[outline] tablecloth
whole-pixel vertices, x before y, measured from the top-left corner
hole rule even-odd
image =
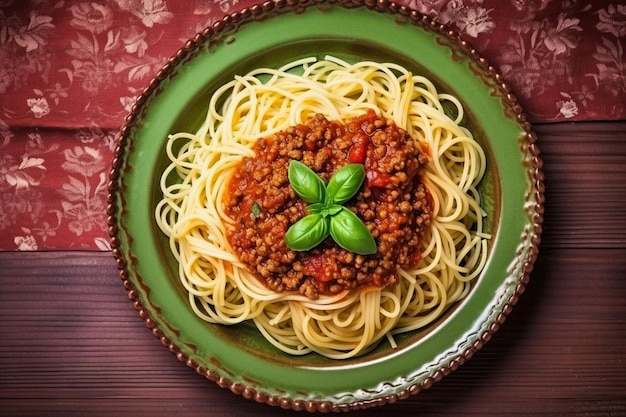
[[[156,73],[187,39],[226,15],[254,5],[252,0],[196,0],[176,2],[172,0],[100,0],[96,1],[56,0],[0,0],[0,250],[42,250],[65,249],[109,250],[106,210],[108,176],[119,130],[134,101]],[[399,4],[410,7],[453,28],[500,72],[525,109],[532,123],[595,120],[621,120],[626,118],[626,6],[619,1],[533,0],[400,0]],[[406,48],[412,47],[410,39],[406,39]]]

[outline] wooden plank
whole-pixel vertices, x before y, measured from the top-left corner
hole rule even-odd
[[[538,137],[538,143],[544,163],[546,195],[544,246],[604,248],[624,248],[626,225],[626,123],[601,123],[570,123],[537,125],[534,129]]]

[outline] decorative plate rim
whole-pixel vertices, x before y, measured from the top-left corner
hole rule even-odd
[[[112,250],[122,282],[134,307],[154,336],[182,362],[221,387],[250,400],[297,411],[320,412],[336,412],[357,410],[380,406],[413,396],[427,389],[466,362],[487,343],[505,321],[525,289],[538,254],[543,223],[544,203],[544,186],[543,165],[536,137],[517,99],[499,72],[454,30],[409,7],[388,0],[269,0],[248,7],[228,15],[206,28],[184,44],[163,66],[137,99],[120,130],[109,177],[107,206],[108,226]],[[142,108],[179,64],[192,57],[202,45],[223,32],[235,26],[252,21],[259,21],[274,13],[284,13],[318,5],[340,6],[346,8],[366,8],[384,13],[402,15],[415,25],[442,35],[457,46],[495,81],[507,108],[514,113],[516,121],[524,131],[523,141],[530,156],[530,167],[528,171],[534,205],[526,209],[530,216],[530,230],[526,230],[516,254],[516,267],[519,271],[514,290],[496,314],[489,327],[468,346],[457,346],[459,353],[449,362],[443,364],[424,380],[416,382],[401,391],[388,394],[381,392],[372,398],[362,400],[355,397],[347,403],[328,400],[304,400],[271,394],[247,385],[235,382],[227,376],[201,365],[191,358],[161,330],[149,311],[140,300],[139,292],[130,279],[129,268],[131,268],[123,253],[123,243],[119,238],[119,213],[115,197],[119,189],[120,170],[132,130],[141,117]]]

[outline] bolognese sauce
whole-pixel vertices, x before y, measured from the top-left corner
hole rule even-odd
[[[306,122],[257,141],[254,146],[255,156],[244,158],[231,177],[224,203],[226,212],[234,221],[227,234],[230,245],[239,258],[267,287],[276,292],[297,291],[312,299],[361,286],[389,287],[398,281],[396,268],[416,266],[420,259],[420,237],[430,222],[433,205],[422,179],[421,172],[428,160],[427,151],[402,128],[371,111],[364,115],[344,123],[329,120],[318,114]],[[370,255],[358,255],[344,249],[328,238],[312,250],[301,252],[292,251],[285,243],[284,236],[290,226],[307,214],[307,204],[298,197],[290,185],[287,174],[288,165],[291,160],[301,161],[327,182],[338,169],[349,163],[364,164],[366,179],[360,190],[345,206],[357,214],[371,233],[377,245],[377,253]]]

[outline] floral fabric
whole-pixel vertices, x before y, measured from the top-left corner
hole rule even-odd
[[[106,219],[107,182],[118,130],[134,101],[158,70],[189,38],[225,15],[251,5],[255,0],[96,0],[92,1],[60,0],[0,0],[0,250],[109,249]],[[510,85],[533,122],[616,119],[626,119],[626,6],[619,1],[531,0],[400,0],[401,4],[407,5],[454,28],[496,67]]]

